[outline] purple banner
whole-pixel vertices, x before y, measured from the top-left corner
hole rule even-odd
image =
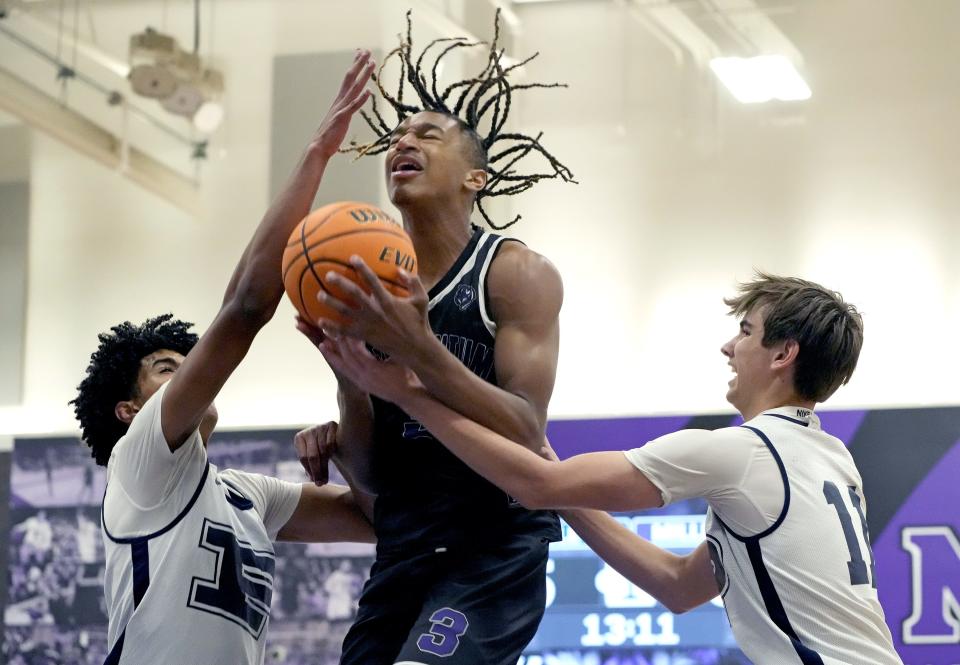
[[[960,665],[960,440],[950,446],[960,435],[960,409],[912,410],[890,411],[818,411],[823,429],[842,440],[851,450],[863,476],[868,504],[877,515],[893,515],[892,519],[871,519],[879,595],[897,650],[906,665]],[[629,449],[683,427],[708,427],[697,417],[656,417],[551,422],[547,433],[560,458],[593,451]],[[919,477],[919,481],[903,489],[906,468]],[[731,416],[730,426],[742,424],[741,418]],[[944,432],[952,432],[951,438],[943,442]],[[723,417],[713,418],[719,424]]]
[[[960,515],[960,442],[957,442],[932,470],[909,497],[874,544],[880,597],[896,646],[906,665],[957,665],[960,661]]]
[[[879,596],[897,649],[906,665],[960,665],[960,408],[818,411],[824,429],[846,443],[862,475],[876,566]],[[6,639],[0,650],[0,662],[40,662],[68,665],[103,661],[106,645],[101,603],[103,553],[97,527],[99,502],[103,492],[103,469],[93,466],[87,450],[72,439],[18,440],[11,463],[11,531],[9,541],[9,601],[5,609]],[[733,645],[685,624],[682,618],[667,620],[664,608],[642,605],[626,609],[598,604],[597,595],[618,578],[600,575],[604,568],[588,551],[569,546],[554,553],[551,577],[558,591],[556,603],[524,664],[535,665],[551,662],[577,663],[648,662],[691,663],[742,663]],[[274,661],[287,664],[335,662],[371,553],[340,550],[337,545],[310,546],[283,545],[271,634]],[[732,414],[551,421],[547,435],[561,459],[584,452],[631,449],[670,432],[689,427],[712,429],[742,422]],[[299,463],[292,457],[291,432],[220,433],[208,450],[214,464],[301,480]],[[669,661],[652,658],[668,652],[652,645],[658,635],[682,635]],[[681,506],[679,516],[667,510],[656,513],[674,521],[704,511],[703,501]],[[626,646],[615,630],[621,619],[631,621],[636,633]],[[29,661],[33,652],[58,655],[56,659]],[[65,584],[59,576],[65,565],[70,570]],[[606,646],[587,649],[584,641]],[[566,645],[574,636],[578,649]]]
[[[550,421],[547,428],[547,436],[561,460],[579,453],[629,449],[640,447],[651,440],[682,428],[692,419],[688,416],[670,416],[666,417],[572,420]]]

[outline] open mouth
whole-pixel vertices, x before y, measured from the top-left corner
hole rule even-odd
[[[422,165],[415,159],[407,157],[401,157],[394,160],[391,166],[391,176],[408,177],[421,173],[423,169]]]

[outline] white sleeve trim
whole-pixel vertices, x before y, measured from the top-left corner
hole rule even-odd
[[[460,282],[465,275],[472,270],[476,263],[477,256],[484,244],[487,238],[490,234],[484,231],[482,236],[474,248],[472,253],[460,270],[444,289],[428,301],[428,310],[430,310],[452,291]]]
[[[302,485],[259,474],[233,469],[228,469],[219,473],[224,480],[234,484],[252,501],[257,512],[260,516],[270,540],[275,541],[278,533],[290,519],[298,505],[302,494]]]
[[[478,305],[481,314],[481,318],[487,330],[491,336],[496,337],[498,327],[496,322],[488,316],[486,299],[486,277],[492,262],[496,255],[500,246],[507,238],[501,236],[496,238],[491,244],[480,271],[478,279],[479,301]]]
[[[648,481],[656,487],[660,493],[662,501],[662,505],[666,506],[673,502],[671,494],[662,481],[651,473],[644,461],[643,457],[638,454],[641,449],[630,449],[623,452],[628,461],[644,475]]]
[[[295,483],[289,483],[286,481],[278,481],[285,483],[286,488],[283,496],[278,499],[279,503],[275,509],[275,514],[269,526],[265,523],[270,541],[276,541],[280,530],[290,521],[302,497],[303,485]]]

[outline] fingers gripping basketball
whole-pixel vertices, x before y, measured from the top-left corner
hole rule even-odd
[[[364,282],[349,262],[351,255],[360,256],[378,277],[385,288],[395,295],[409,295],[398,274],[401,269],[413,274],[417,273],[417,262],[412,243],[403,228],[386,213],[376,206],[355,202],[340,202],[327,205],[312,212],[299,224],[291,235],[282,260],[282,276],[286,292],[301,316],[314,325],[320,317],[343,323],[343,316],[318,301],[317,293],[324,291],[337,298],[349,302],[349,297],[326,279],[327,272],[336,272],[368,291]]]

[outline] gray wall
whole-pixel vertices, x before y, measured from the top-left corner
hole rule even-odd
[[[27,263],[27,243],[29,220],[28,146],[26,129],[21,126],[0,127],[0,228],[0,405],[20,404],[22,396]]]
[[[272,198],[280,191],[300,157],[305,146],[329,108],[333,95],[339,88],[344,73],[353,59],[354,51],[339,51],[278,56],[274,60],[273,94],[271,128],[270,194]],[[382,157],[371,157],[355,160],[353,155],[338,155],[332,161],[326,172],[314,206],[344,200],[378,203],[382,174]],[[373,133],[357,115],[347,137],[363,142],[369,140]]]

